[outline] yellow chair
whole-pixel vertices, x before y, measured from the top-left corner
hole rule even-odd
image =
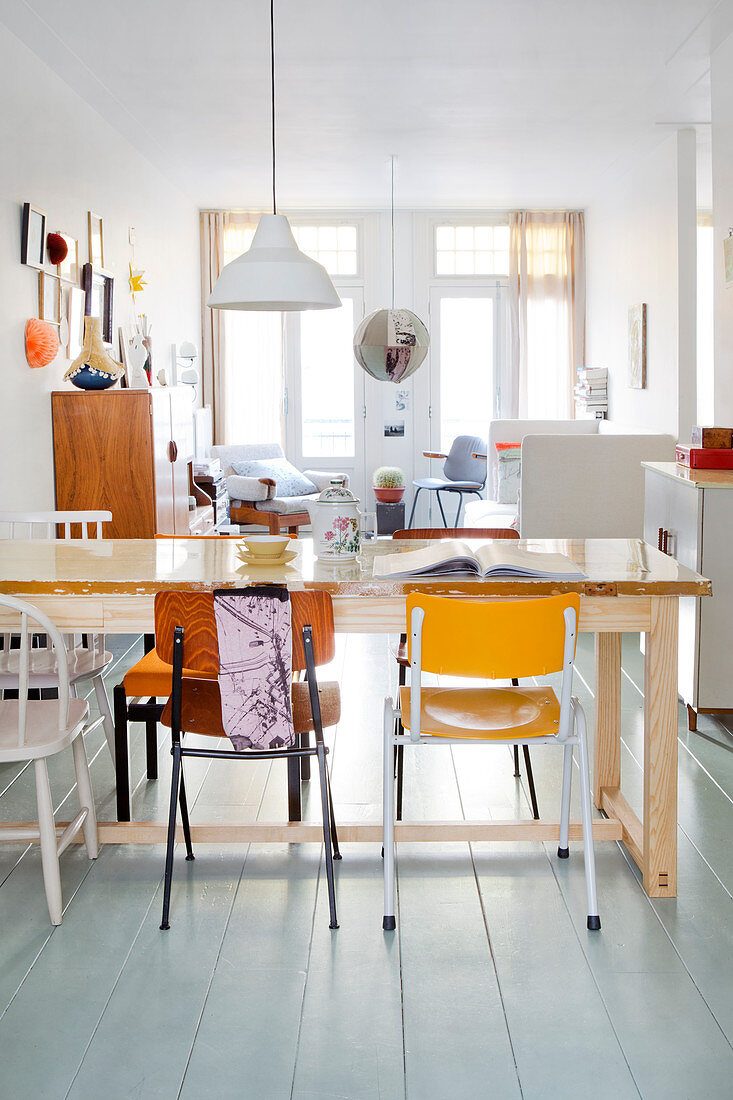
[[[526,744],[558,744],[564,751],[558,857],[567,859],[573,748],[578,747],[589,931],[601,929],[597,908],[586,724],[582,705],[571,693],[580,601],[576,594],[507,602],[457,599],[417,594],[407,597],[407,629],[411,684],[400,688],[403,735],[395,732],[397,709],[389,697],[385,699],[383,781],[384,931],[394,930],[394,746],[443,743]],[[490,680],[522,679],[562,672],[560,700],[551,687],[438,687],[421,685],[422,672]]]

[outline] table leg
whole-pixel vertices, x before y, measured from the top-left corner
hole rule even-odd
[[[646,636],[644,688],[644,781],[643,804],[643,881],[646,892],[652,897],[676,897],[677,859],[677,753],[678,719],[678,601],[676,597],[656,597],[651,600],[651,630]]]
[[[593,792],[594,802],[597,808],[601,808],[601,788],[619,788],[621,775],[620,758],[621,694],[621,649],[622,635],[618,633],[596,633],[595,638],[595,677],[596,689],[595,712],[595,735]]]

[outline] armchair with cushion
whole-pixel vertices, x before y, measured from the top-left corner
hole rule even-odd
[[[418,498],[421,491],[435,492],[444,528],[448,527],[440,492],[458,493],[459,501],[454,526],[459,526],[464,494],[474,494],[480,498],[486,479],[486,462],[474,457],[475,452],[485,452],[486,444],[481,438],[472,436],[458,436],[453,442],[448,454],[430,451],[423,451],[424,458],[444,460],[443,477],[418,478],[413,481],[415,492],[407,529],[412,527]]]
[[[265,525],[271,534],[278,534],[284,529],[296,537],[298,526],[311,523],[307,507],[334,478],[339,477],[347,487],[350,479],[344,472],[311,470],[299,471],[287,461],[279,443],[212,446],[211,456],[219,459],[226,477],[230,503],[230,519],[232,523]]]

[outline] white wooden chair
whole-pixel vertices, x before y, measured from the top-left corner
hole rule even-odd
[[[71,694],[76,697],[79,684],[91,679],[102,720],[106,739],[114,763],[115,758],[114,735],[114,724],[109,700],[102,675],[113,661],[113,655],[104,648],[104,634],[88,635],[89,645],[83,645],[80,635],[68,635],[66,642],[67,665]],[[90,527],[94,526],[97,540],[103,537],[102,524],[113,519],[110,511],[68,511],[20,512],[0,511],[0,533],[5,527],[8,532],[0,537],[18,538],[35,537],[55,538],[57,525],[63,526],[65,539],[71,539],[78,526],[82,541],[90,537]],[[31,649],[28,674],[30,689],[54,689],[58,687],[57,655],[51,648]],[[4,634],[3,649],[0,655],[0,693],[18,687],[19,652],[11,647],[10,634]]]
[[[90,859],[98,856],[97,822],[83,736],[84,728],[89,712],[88,701],[70,696],[70,685],[64,640],[58,629],[45,615],[32,605],[7,595],[0,595],[0,607],[11,609],[19,614],[20,648],[18,652],[18,700],[0,700],[0,763],[34,760],[39,827],[0,827],[4,839],[25,841],[40,838],[44,882],[51,924],[58,925],[62,922],[62,897],[59,858],[79,830],[83,829],[86,848]],[[57,838],[46,758],[72,745],[80,808],[79,812]],[[37,628],[46,634],[58,656],[58,700],[32,700],[27,697],[31,680],[31,633]]]

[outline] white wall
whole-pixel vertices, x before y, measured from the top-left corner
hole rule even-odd
[[[695,337],[695,134],[689,130],[673,134],[643,156],[627,172],[610,182],[586,209],[587,252],[587,365],[608,367],[609,373],[609,419],[631,426],[673,434],[689,434],[688,424],[694,423]],[[628,309],[641,301],[647,304],[647,389],[634,391],[628,387]]]
[[[712,53],[711,63],[713,194],[715,315],[714,352],[714,415],[716,424],[733,423],[733,286],[725,287],[723,243],[733,223],[733,34]]]
[[[132,306],[127,284],[129,260],[128,226],[136,226],[135,262],[146,270],[147,289],[137,297],[138,309],[151,317],[155,367],[170,366],[170,344],[188,339],[200,346],[200,295],[198,218],[195,206],[22,43],[0,23],[0,149],[0,471],[0,508],[52,509],[54,502],[50,391],[71,386],[62,380],[68,364],[62,353],[53,364],[32,371],[25,360],[24,329],[27,319],[37,315],[37,271],[20,264],[21,205],[28,200],[48,213],[48,231],[61,230],[78,238],[80,264],[88,260],[87,211],[91,209],[103,217],[105,264],[115,276],[115,340],[118,325],[132,319]]]

